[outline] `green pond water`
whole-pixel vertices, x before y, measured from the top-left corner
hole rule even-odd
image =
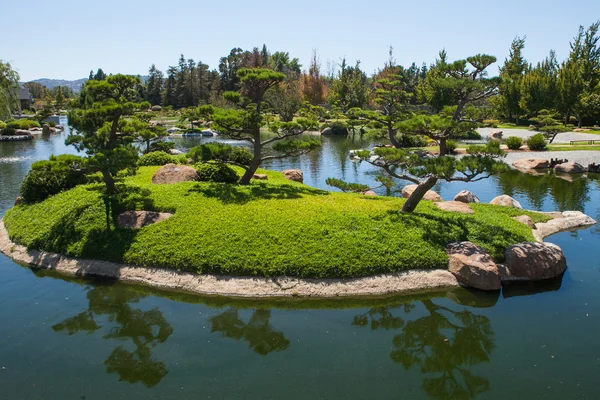
[[[560,278],[544,282],[506,286],[501,293],[488,294],[461,289],[379,299],[260,301],[202,297],[166,292],[121,283],[72,279],[23,267],[0,254],[0,400],[49,399],[511,399],[600,399],[600,228],[596,227],[558,234],[548,239],[562,247],[568,262],[568,271]],[[501,193],[511,194],[527,208],[543,210],[582,210],[598,220],[600,216],[600,180],[596,176],[571,182],[551,176],[536,177],[516,172],[471,184],[442,184],[435,188],[446,200],[465,187],[486,201]],[[307,184],[324,188],[327,176],[368,183],[374,181],[373,169],[347,159],[347,151],[367,144],[344,138],[325,138],[322,150],[307,156],[266,166],[275,169],[302,168]],[[65,133],[28,142],[0,143],[0,216],[12,206],[22,179],[32,162],[56,154],[75,151],[64,146]],[[177,139],[177,146],[183,149],[197,144],[203,139]]]

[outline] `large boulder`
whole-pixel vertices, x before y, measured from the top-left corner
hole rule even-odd
[[[516,168],[521,169],[545,169],[550,167],[550,162],[546,159],[535,159],[523,159],[515,161],[513,164]]]
[[[455,212],[469,214],[474,214],[474,210],[467,204],[462,202],[454,201],[450,201],[446,202],[436,202],[435,205],[440,209],[444,211]]]
[[[448,270],[456,277],[458,281],[467,286],[483,290],[499,290],[501,287],[501,278],[497,266],[490,255],[487,251],[471,242],[466,241],[464,242],[458,242],[449,244],[446,250],[448,254],[449,260]]]
[[[159,222],[163,221],[171,217],[174,214],[168,213],[162,213],[150,211],[138,211],[130,210],[122,213],[118,216],[117,220],[119,227],[123,228],[132,229],[139,229],[148,225]]]
[[[574,162],[567,162],[569,163],[564,163],[558,164],[554,167],[554,171],[556,172],[567,173],[583,173],[586,171],[585,167],[578,163]]]
[[[458,202],[467,203],[480,203],[480,200],[476,195],[471,192],[467,190],[462,190],[455,196],[453,200]]]
[[[561,248],[554,244],[544,242],[540,243],[526,242],[513,245],[506,249],[505,254],[505,266],[511,276],[518,278],[523,278],[529,280],[541,280],[555,277],[563,273],[566,269],[566,260]]]
[[[368,190],[362,193],[365,196],[377,196],[377,193],[371,190]]]
[[[193,168],[188,166],[173,164],[166,164],[157,171],[152,178],[152,182],[155,184],[169,184],[197,180],[198,176],[196,170]]]
[[[43,124],[42,127],[42,133],[45,134],[55,133],[56,131],[56,129],[52,127],[51,127],[47,124]]]
[[[522,207],[520,203],[511,197],[507,195],[501,195],[496,197],[490,201],[490,204],[498,205],[522,209]]]
[[[289,169],[291,170],[286,170],[282,171],[283,175],[284,175],[285,179],[296,182],[303,183],[303,175],[302,171],[295,169]]]
[[[409,185],[407,185],[403,188],[401,193],[404,198],[409,198],[417,187],[419,185],[413,184]],[[428,190],[423,198],[424,200],[435,201],[443,201],[443,200],[440,195],[433,191],[429,190],[429,192]]]

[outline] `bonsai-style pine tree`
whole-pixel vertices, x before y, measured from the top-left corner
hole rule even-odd
[[[74,102],[72,110],[69,114],[69,124],[78,132],[68,137],[66,143],[74,145],[78,150],[86,152],[89,157],[89,170],[101,172],[106,188],[106,195],[111,196],[116,192],[115,179],[118,172],[125,169],[135,170],[139,151],[132,144],[139,131],[145,129],[148,124],[138,119],[132,120],[125,118],[131,116],[145,105],[136,102],[137,98],[135,87],[141,81],[139,77],[120,75],[110,75],[106,80],[92,80],[86,83],[85,88],[86,94],[85,99]]]
[[[229,109],[214,108],[209,106],[200,106],[201,114],[213,120],[213,128],[235,140],[247,141],[251,144],[253,157],[249,165],[239,165],[246,170],[239,182],[241,184],[248,184],[256,171],[265,160],[276,159],[304,154],[319,146],[321,141],[313,140],[284,140],[298,136],[308,130],[318,128],[318,122],[313,118],[309,117],[299,118],[290,122],[274,122],[269,125],[269,130],[275,135],[265,139],[261,138],[261,128],[266,121],[262,111],[262,103],[266,92],[284,80],[285,74],[266,69],[255,68],[253,69],[241,69],[236,73],[240,79],[242,87],[239,92],[228,92],[224,94],[225,98],[234,104],[237,108]],[[265,155],[266,147],[275,152],[274,154]]]

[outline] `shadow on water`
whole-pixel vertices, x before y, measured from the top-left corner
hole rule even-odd
[[[146,296],[133,291],[124,290],[116,285],[104,284],[93,287],[87,294],[88,309],[51,327],[54,331],[72,335],[80,333],[92,334],[107,326],[108,332],[102,336],[107,340],[113,340],[120,343],[127,342],[134,346],[132,351],[119,343],[104,362],[107,373],[115,373],[119,376],[119,380],[131,383],[142,383],[148,387],[155,387],[169,371],[164,362],[156,360],[152,357],[152,349],[167,340],[173,332],[173,328],[164,317],[161,311],[156,307],[147,311],[132,306]]]
[[[490,389],[490,383],[486,378],[472,374],[469,368],[480,363],[486,363],[490,361],[491,352],[494,347],[490,320],[484,316],[475,314],[465,309],[457,311],[437,304],[431,299],[420,300],[426,311],[424,315],[405,322],[416,308],[414,303],[406,304],[399,307],[386,307],[374,308],[355,317],[351,324],[361,326],[370,325],[371,329],[397,329],[401,331],[392,339],[393,348],[389,356],[393,361],[400,364],[407,370],[417,367],[423,375],[422,389],[430,396],[439,399],[471,399]],[[405,314],[401,317],[392,315],[392,310],[400,310]]]
[[[287,199],[296,199],[301,198],[305,195],[328,195],[329,192],[307,186],[295,185],[280,185],[274,186],[261,183],[256,183],[246,186],[205,183],[206,184],[195,184],[189,191],[189,193],[199,193],[206,197],[215,198],[226,204],[244,204],[254,200]]]

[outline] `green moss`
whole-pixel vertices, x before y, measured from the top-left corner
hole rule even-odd
[[[174,216],[168,220],[136,231],[121,229],[106,232],[104,205],[99,184],[83,185],[49,198],[37,204],[16,206],[5,215],[5,223],[12,239],[31,248],[37,248],[78,257],[102,259],[146,266],[157,266],[192,272],[262,276],[291,275],[305,277],[353,277],[418,268],[438,268],[447,265],[446,245],[453,241],[470,240],[488,249],[496,259],[502,260],[504,248],[514,243],[534,240],[530,229],[510,217],[527,213],[537,222],[548,219],[545,215],[491,205],[472,205],[477,213],[469,215],[441,211],[430,202],[423,201],[411,215],[399,212],[405,199],[386,197],[366,197],[358,194],[332,193],[285,180],[280,172],[265,171],[269,179],[246,186],[201,182],[188,182],[171,185],[153,185],[150,179],[158,167],[141,167],[137,175],[125,178],[120,200],[121,207],[174,212]]]

